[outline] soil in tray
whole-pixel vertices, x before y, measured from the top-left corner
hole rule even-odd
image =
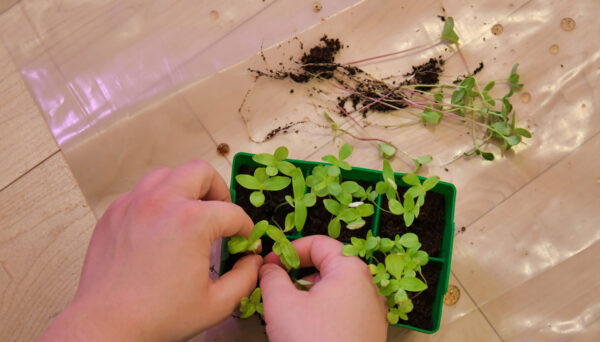
[[[250,195],[253,191],[236,184],[235,188],[236,194],[236,199],[235,203],[243,208],[250,217],[254,223],[256,223],[262,220],[268,220],[270,224],[274,224],[274,221],[282,227],[284,226],[286,214],[294,210],[285,202],[285,196],[288,195],[293,196],[291,185],[280,191],[264,191],[265,202],[261,207],[256,207],[250,203],[249,199]],[[238,174],[253,174],[255,168],[251,168],[246,165],[241,165],[238,171]],[[282,203],[286,203],[276,210],[277,206]]]
[[[405,233],[410,232],[417,234],[422,245],[422,249],[431,256],[437,256],[441,249],[445,225],[445,200],[443,195],[431,192],[427,192],[424,205],[421,207],[419,216],[408,229],[406,226],[402,216],[393,215],[386,212],[381,211],[379,225],[379,236],[393,239],[397,234],[401,235]],[[381,206],[387,210],[388,206],[387,198],[384,196]]]
[[[427,281],[428,288],[417,296],[412,299],[414,307],[413,311],[408,314],[408,321],[404,321],[400,320],[399,323],[414,326],[426,330],[430,330],[433,328],[432,323],[432,311],[436,295],[437,283],[438,285],[442,265],[438,263],[429,263],[422,268],[423,275]]]
[[[303,236],[315,235],[319,234],[324,235],[328,235],[328,225],[334,216],[325,209],[323,203],[323,199],[319,198],[316,205],[308,209],[307,220],[302,232]],[[336,239],[344,243],[350,243],[352,237],[356,237],[364,239],[371,228],[374,214],[363,218],[366,223],[364,226],[358,229],[354,230],[347,229],[345,223],[341,222],[342,224],[340,236]],[[357,181],[366,190],[370,185],[373,189],[375,184],[367,182]]]

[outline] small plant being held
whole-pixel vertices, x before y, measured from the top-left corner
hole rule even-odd
[[[264,191],[278,191],[284,189],[291,183],[291,179],[289,177],[281,176],[269,176],[267,172],[267,168],[256,168],[253,175],[241,174],[237,175],[235,178],[238,184],[243,187],[250,190],[255,190],[250,195],[249,201],[256,207],[263,206],[265,199]]]
[[[257,252],[258,247],[261,245],[261,238],[266,232],[269,225],[267,220],[262,220],[254,225],[253,229],[251,233],[247,239],[241,236],[235,236],[229,239],[228,244],[228,250],[230,254],[236,254],[248,251],[253,252]]]
[[[241,299],[240,312],[240,318],[247,319],[255,313],[262,315],[264,315],[264,311],[263,307],[261,290],[258,286],[252,293],[249,297],[245,297]]]
[[[296,269],[299,267],[300,263],[299,257],[291,242],[287,238],[283,232],[278,228],[269,224],[266,229],[266,233],[274,242],[272,249],[273,252],[280,257],[280,260],[283,266],[289,271],[292,269]]]
[[[313,193],[305,193],[305,180],[301,170],[302,169],[296,168],[292,174],[293,199],[289,194],[285,198],[288,204],[294,208],[294,212],[288,214],[285,219],[285,227],[284,232],[290,231],[295,227],[298,231],[302,231],[303,228],[306,221],[307,213],[307,208],[315,205],[316,201],[316,195]]]
[[[401,236],[397,235],[394,240],[386,238],[373,237],[369,231],[366,239],[352,238],[350,245],[345,245],[342,250],[343,254],[347,256],[359,256],[365,260],[369,258],[371,254],[376,253],[384,258],[381,262],[374,257],[374,263],[369,265],[369,269],[373,277],[373,282],[379,287],[379,293],[385,296],[388,309],[387,318],[389,323],[396,324],[400,319],[408,321],[408,315],[413,309],[412,298],[428,288],[422,273],[422,267],[428,263],[429,257],[426,252],[419,250],[421,246],[417,236],[412,233],[406,233]]]

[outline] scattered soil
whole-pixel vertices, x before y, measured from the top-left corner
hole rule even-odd
[[[500,24],[496,24],[492,26],[491,30],[492,34],[497,35],[499,35],[503,33],[503,26]]]
[[[449,285],[448,289],[445,295],[444,296],[444,304],[449,305],[455,305],[458,301],[460,297],[460,290],[457,286],[453,285]]]
[[[417,234],[422,245],[422,249],[431,256],[437,256],[441,249],[445,225],[445,203],[443,195],[431,192],[427,192],[425,200],[425,204],[421,207],[419,216],[408,229],[402,217],[381,211],[380,220],[379,236],[393,239],[397,234],[401,235],[405,233],[410,232]],[[382,204],[382,208],[388,208],[388,200],[384,197]]]
[[[321,11],[323,6],[322,5],[320,2],[314,2],[312,6],[312,8],[313,12],[317,13]]]
[[[228,144],[226,143],[220,143],[217,147],[217,151],[221,156],[225,156],[230,152],[230,148]]]
[[[471,76],[474,76],[482,71],[484,67],[484,63],[481,61],[477,67],[475,68],[471,74]],[[468,75],[460,75],[451,83],[456,84],[458,84],[462,82],[467,76]]]
[[[571,31],[575,29],[576,27],[576,21],[573,19],[569,17],[566,17],[562,19],[560,23],[561,28],[566,31]]]
[[[265,191],[265,203],[260,207],[255,207],[249,202],[249,197],[253,190],[249,190],[236,183],[235,192],[236,190],[236,199],[235,203],[242,207],[246,213],[250,216],[255,223],[264,220],[268,220],[272,225],[276,221],[282,228],[284,225],[285,217],[290,210],[289,205],[282,206],[277,210],[275,210],[278,205],[285,202],[285,195],[293,196],[291,185],[280,191]],[[242,165],[238,170],[238,174],[253,174],[255,168],[251,168],[246,165]]]
[[[436,293],[437,285],[439,281],[442,265],[438,263],[431,262],[421,268],[423,275],[427,281],[428,288],[424,291],[412,299],[414,307],[413,311],[408,314],[408,321],[400,321],[400,323],[411,325],[426,330],[430,330],[433,328],[432,315],[432,309],[434,304]]]

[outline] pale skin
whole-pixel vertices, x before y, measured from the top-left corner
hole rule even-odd
[[[219,323],[235,311],[242,297],[250,295],[259,277],[264,299],[265,316],[269,341],[385,341],[387,327],[383,297],[379,296],[365,264],[358,259],[341,256],[341,243],[327,237],[319,236],[303,238],[294,242],[303,266],[315,265],[320,272],[313,287],[307,293],[297,290],[272,253],[263,260],[259,255],[246,255],[228,272],[217,280],[210,280],[210,247],[218,238],[237,235],[248,236],[253,228],[252,221],[239,206],[232,204],[227,185],[211,165],[201,161],[193,161],[173,170],[166,168],[157,169],[144,176],[132,191],[118,198],[99,220],[90,242],[77,292],[70,305],[55,318],[39,341],[180,341],[195,335]]]

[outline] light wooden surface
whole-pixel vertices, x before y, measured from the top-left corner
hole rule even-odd
[[[507,18],[504,34],[496,38],[503,54],[524,62],[523,74],[533,98],[529,105],[519,104],[520,112],[525,112],[535,125],[535,139],[515,155],[492,164],[476,160],[462,161],[449,167],[450,171],[430,170],[459,185],[456,222],[467,230],[456,235],[451,283],[458,286],[462,295],[457,305],[444,307],[441,332],[431,336],[398,329],[389,329],[391,341],[597,341],[600,334],[600,276],[596,264],[600,257],[598,226],[600,219],[600,160],[597,156],[600,145],[600,124],[594,102],[597,97],[598,63],[583,64],[589,83],[564,80],[560,94],[554,102],[546,102],[555,90],[546,87],[547,78],[561,79],[573,57],[585,54],[576,50],[587,48],[561,30],[542,36],[511,25]],[[75,289],[88,240],[96,220],[68,166],[4,46],[0,43],[0,337],[0,341],[30,341],[39,336],[52,317],[68,303]],[[119,151],[117,147],[125,142],[104,135],[96,138],[103,150],[85,147],[70,152],[70,165],[92,179],[80,178],[98,215],[112,198],[132,184],[149,167],[163,163],[176,163],[198,155],[205,156],[226,176],[229,171],[229,162],[215,155],[215,143],[226,141],[236,150],[248,150],[248,143],[235,111],[225,107],[238,107],[238,102],[216,101],[221,107],[212,108],[231,116],[207,116],[202,110],[203,97],[237,97],[245,91],[246,73],[235,71],[214,76],[210,84],[200,83],[141,112],[139,116],[115,128],[111,137],[126,137],[129,150]],[[147,132],[160,132],[165,122],[164,112],[173,113],[170,123],[175,128],[163,137],[152,135],[150,152],[139,159],[131,158],[130,151],[142,150],[142,139]],[[470,57],[487,61],[485,72],[495,72],[492,61],[487,59],[484,40],[465,47]],[[375,163],[371,146],[358,144],[352,161],[362,167]],[[559,40],[564,51],[548,64],[533,57],[547,53],[548,46]],[[518,8],[528,17],[540,3],[521,1],[503,9],[507,14]],[[96,173],[85,172],[86,158],[103,159],[108,166]],[[310,136],[310,141],[318,141],[320,154],[333,151],[332,143],[321,148],[330,136]],[[520,32],[528,49],[512,51],[510,41]],[[560,2],[561,9],[548,14],[556,24],[572,4]],[[288,136],[289,141],[305,144],[302,158],[314,152],[314,145]],[[575,111],[561,111],[576,101],[579,109]],[[251,123],[257,131],[270,129],[259,125],[256,119]],[[0,0],[0,12],[13,1]],[[128,170],[129,178],[119,177],[123,168]],[[587,23],[578,17],[578,25],[585,29]],[[178,139],[188,145],[168,145]],[[232,78],[239,87],[227,87]],[[493,18],[485,19],[487,32]],[[464,31],[475,38],[481,33]],[[261,64],[259,56],[249,63]]]

